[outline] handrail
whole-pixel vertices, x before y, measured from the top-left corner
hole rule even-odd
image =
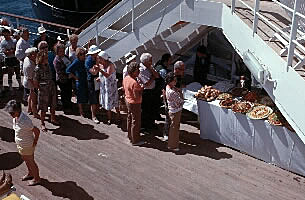
[[[42,24],[46,24],[52,26],[58,27],[60,28],[69,29],[73,31],[77,30],[77,28],[69,26],[59,24],[51,22],[49,22],[42,20],[28,17],[12,14],[4,12],[0,12],[0,16],[1,15],[7,16],[19,19],[22,19],[30,21],[35,22]]]
[[[103,15],[111,9],[121,1],[122,0],[113,0],[110,2],[104,7],[93,16],[86,22],[80,27],[75,31],[75,34],[78,34],[83,30],[90,26],[95,20]]]
[[[100,44],[99,43],[100,47],[102,45],[112,38],[128,26],[132,24],[132,22],[130,22],[127,24],[119,30],[118,30],[108,38]],[[160,1],[152,6],[152,7],[146,10],[141,14],[134,19],[134,21],[141,17],[147,13],[162,2],[164,1],[162,0]],[[105,30],[104,28],[103,33]]]
[[[89,14],[93,14],[96,12],[89,12],[91,11],[85,12],[81,12],[72,10],[68,10],[56,7],[45,2],[41,0],[38,1],[41,2],[41,3],[46,5],[47,6],[52,7],[52,9],[53,9],[66,12],[74,13]]]
[[[254,12],[254,15],[256,15],[259,17],[265,22],[288,39],[290,39],[291,36],[290,36],[278,27],[272,23],[258,11],[257,12],[250,6],[242,0],[232,0],[231,3],[231,8],[234,4],[234,8],[231,9],[233,14],[235,11],[235,1],[239,1],[241,3],[247,8]],[[271,0],[275,3],[286,9],[291,12],[295,12],[295,14],[296,15],[304,19],[305,19],[305,15],[299,12],[296,12],[292,9],[285,5],[275,0]],[[297,47],[301,49],[305,52],[305,47],[296,40],[294,39],[293,39],[289,42],[289,46],[291,46],[291,44],[295,44]],[[258,24],[254,24],[259,22],[254,20],[253,22],[253,27],[254,27]],[[288,61],[291,60],[290,56],[288,54]],[[299,25],[295,25],[293,26],[297,26]],[[290,35],[292,34],[291,32]],[[257,1],[259,0],[255,0]]]

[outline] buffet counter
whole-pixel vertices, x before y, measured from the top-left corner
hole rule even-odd
[[[231,110],[219,106],[219,100],[209,102],[198,100],[197,103],[200,122],[200,137],[203,139],[208,139],[242,151],[254,157],[288,170],[305,176],[305,146],[304,144],[295,133],[282,126],[276,126],[272,125],[266,120],[255,120],[248,118],[245,114],[235,113]]]

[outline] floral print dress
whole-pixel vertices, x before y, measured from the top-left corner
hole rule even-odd
[[[116,72],[115,71],[107,78],[104,76],[103,76],[101,72],[99,73],[100,83],[100,103],[103,108],[107,110],[110,110],[114,108],[119,106],[119,100],[118,93],[116,76]],[[107,68],[102,70],[105,72],[107,71]]]

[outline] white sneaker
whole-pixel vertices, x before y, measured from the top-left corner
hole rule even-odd
[[[141,141],[139,142],[131,145],[135,146],[139,146],[145,144],[145,142],[143,141]]]
[[[97,124],[101,123],[100,122],[97,118],[93,118],[93,122]]]
[[[163,137],[163,141],[167,141],[168,140],[168,136],[164,135]]]

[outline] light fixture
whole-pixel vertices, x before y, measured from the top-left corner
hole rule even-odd
[[[251,73],[260,84],[264,84],[265,78],[265,70],[252,53],[248,50],[243,55],[243,61],[250,71]]]

